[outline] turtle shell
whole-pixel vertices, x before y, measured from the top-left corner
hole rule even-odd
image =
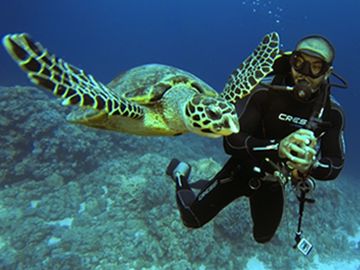
[[[197,77],[190,73],[174,67],[158,64],[148,64],[131,69],[121,74],[111,81],[108,85],[114,91],[129,100],[142,104],[150,104],[159,101],[166,92],[178,84],[182,84],[188,86],[188,88],[206,96],[210,96],[214,97],[219,95],[213,88]]]

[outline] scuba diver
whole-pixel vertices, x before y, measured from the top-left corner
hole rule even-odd
[[[329,76],[334,74],[346,86],[346,82],[334,72],[333,65],[335,50],[331,43],[323,36],[313,35],[301,39],[292,52],[283,53],[274,63],[271,84],[258,86],[256,90],[246,101],[245,106],[236,105],[239,114],[240,132],[223,138],[225,152],[231,156],[222,169],[210,180],[200,180],[194,183],[188,182],[191,168],[189,164],[173,159],[168,166],[167,173],[176,182],[176,200],[184,225],[190,228],[199,228],[215,217],[223,208],[242,195],[249,198],[253,229],[253,237],[259,243],[265,243],[271,240],[277,229],[282,217],[284,201],[283,188],[288,179],[294,184],[310,177],[323,181],[335,179],[343,168],[344,160],[344,115],[340,106],[329,94],[331,86],[342,86],[330,83]],[[283,181],[279,181],[279,174],[290,176]]]

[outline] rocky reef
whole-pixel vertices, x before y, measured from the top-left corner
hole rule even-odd
[[[314,245],[314,251],[306,258],[292,248],[297,222],[297,198],[288,191],[283,221],[274,239],[266,245],[256,244],[252,238],[252,227],[247,199],[241,199],[231,204],[212,221],[200,229],[190,230],[182,225],[175,203],[174,184],[165,174],[165,169],[170,159],[174,157],[188,161],[193,167],[192,179],[209,178],[219,170],[227,157],[223,153],[221,140],[214,140],[188,135],[170,138],[150,137],[141,137],[92,129],[67,123],[65,117],[71,108],[63,108],[58,101],[35,87],[0,87],[0,265],[0,269],[110,269],[180,269],[251,269],[250,262],[254,257],[268,269],[314,269],[314,260],[326,261],[333,260],[352,261],[360,259],[360,243],[348,239],[358,233],[360,221],[360,206],[356,189],[343,174],[336,182],[318,183],[315,194],[316,204],[306,206],[303,226],[304,234]]]

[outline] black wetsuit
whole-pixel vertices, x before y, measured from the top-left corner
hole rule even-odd
[[[250,199],[251,214],[254,225],[253,234],[256,241],[263,243],[269,241],[273,236],[280,222],[283,210],[283,191],[281,185],[277,182],[261,181],[261,186],[256,190],[250,188],[248,180],[261,176],[254,171],[254,166],[261,168],[262,172],[273,173],[273,168],[264,160],[266,156],[276,163],[280,162],[277,145],[280,140],[296,130],[305,126],[313,111],[316,97],[307,102],[302,102],[295,98],[291,92],[279,92],[260,89],[248,99],[240,118],[240,126],[241,132],[224,138],[224,149],[231,157],[220,172],[203,186],[197,196],[189,189],[177,188],[177,200],[183,222],[186,226],[194,228],[200,227],[209,221],[228,204],[240,196],[246,196]],[[336,178],[343,166],[344,156],[343,138],[344,118],[341,107],[332,100],[328,99],[322,119],[330,124],[325,130],[316,130],[317,134],[325,132],[320,141],[319,162],[317,168],[312,168],[310,175],[319,180],[328,180]]]

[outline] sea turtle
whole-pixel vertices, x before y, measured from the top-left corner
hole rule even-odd
[[[149,64],[133,68],[117,77],[106,86],[87,74],[82,70],[49,53],[41,44],[32,40],[27,33],[5,35],[3,43],[7,51],[17,63],[27,74],[32,82],[52,92],[63,99],[63,105],[78,105],[81,109],[74,111],[67,116],[69,121],[93,127],[139,135],[178,135],[189,132],[213,138],[230,135],[239,131],[239,125],[234,103],[238,99],[248,94],[266,75],[272,71],[272,65],[279,51],[279,38],[277,32],[266,35],[255,51],[231,75],[222,94],[218,94],[213,88],[192,74],[174,67],[157,64]]]

